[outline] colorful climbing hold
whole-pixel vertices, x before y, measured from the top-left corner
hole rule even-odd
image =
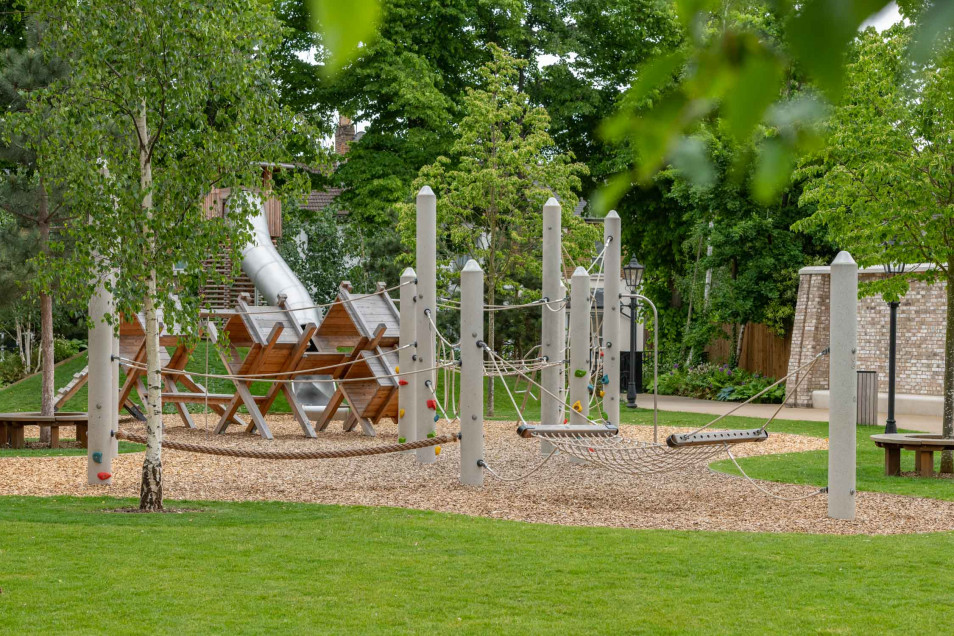
[[[434,431],[432,431],[427,433],[427,438],[435,438],[436,436],[436,432]]]
[[[400,366],[398,365],[399,366],[395,366],[395,373],[400,373]]]
[[[399,408],[399,417],[403,418],[405,414],[405,409],[401,408],[400,410]]]
[[[584,369],[578,369],[574,371],[574,375],[579,378],[584,377],[587,375],[587,371]]]
[[[435,446],[435,455],[440,455],[441,451],[442,450],[440,446]]]
[[[105,481],[111,478],[111,473],[107,472],[100,472],[98,473],[97,474],[97,478],[101,480],[101,481]]]
[[[565,418],[563,423],[566,424],[568,424],[568,418]]]
[[[608,420],[608,412],[604,411],[602,412],[602,416],[604,420]]]
[[[592,394],[595,388],[593,384],[588,384],[587,388],[589,393],[591,393]]]
[[[603,374],[602,379],[601,378],[602,384],[606,385],[609,384],[610,379],[608,374]]]
[[[599,395],[599,397],[603,397],[605,396],[605,392],[604,390],[600,390]]]
[[[439,417],[436,413],[434,417],[435,418],[433,418],[435,422],[437,422],[439,421]]]
[[[97,451],[97,452],[92,453],[92,458],[95,463],[102,463],[102,453]]]
[[[602,351],[600,351],[599,354],[600,357],[604,357],[604,352]]]
[[[578,400],[574,402],[572,406],[573,410],[577,411],[578,412],[582,412],[582,405],[580,400]]]
[[[404,379],[399,379],[398,383],[400,387],[401,386],[405,386],[408,385],[408,381]]]
[[[426,404],[427,408],[434,410],[436,410],[437,406],[437,404],[435,399],[427,399]]]

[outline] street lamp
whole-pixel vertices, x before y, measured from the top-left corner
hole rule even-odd
[[[624,278],[631,292],[630,301],[630,315],[631,321],[629,363],[629,373],[627,391],[627,408],[637,408],[636,398],[637,394],[636,376],[637,362],[637,353],[636,349],[637,339],[637,300],[635,296],[638,292],[645,269],[634,256],[627,265],[623,267]],[[641,365],[641,351],[639,361]]]
[[[899,306],[899,301],[889,301],[890,313],[889,357],[888,368],[888,410],[885,430],[885,434],[897,434],[897,429],[895,418],[896,367],[897,314],[897,310]],[[886,262],[883,267],[888,277],[892,277],[904,273],[906,264]]]

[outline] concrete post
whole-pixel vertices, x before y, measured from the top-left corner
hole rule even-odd
[[[857,377],[856,372],[857,330],[858,266],[849,253],[842,250],[836,257],[831,265],[830,312],[830,384],[828,517],[850,520],[855,519]]]
[[[602,402],[607,421],[614,425],[620,425],[620,342],[620,312],[621,240],[621,221],[616,211],[610,211],[604,219],[604,243],[606,247],[604,254],[603,306],[602,329],[603,363],[604,373],[603,382],[605,393]]]
[[[435,430],[436,423],[434,419],[438,412],[436,408],[429,408],[428,403],[434,398],[427,385],[427,379],[436,390],[436,335],[431,323],[437,324],[436,273],[436,197],[429,186],[424,186],[418,193],[416,201],[416,270],[418,274],[416,313],[417,357],[415,369],[420,372],[415,374],[417,412],[416,439],[422,439]],[[437,457],[433,447],[415,450],[417,459],[421,463],[433,463]],[[423,372],[424,368],[432,371]]]
[[[99,475],[112,474],[112,463],[115,441],[111,433],[115,431],[114,422],[118,419],[117,386],[114,382],[113,365],[111,359],[113,352],[113,325],[106,323],[106,317],[113,312],[113,296],[106,289],[102,281],[98,282],[89,303],[89,314],[92,325],[88,334],[88,449],[87,478],[90,485],[111,485],[111,478],[100,479]]]
[[[417,289],[417,276],[413,268],[406,268],[400,277],[400,325],[399,344],[401,348],[398,354],[400,372],[406,373],[415,369],[417,327],[415,314]],[[399,410],[398,427],[399,438],[407,442],[418,441],[417,424],[417,373],[403,376],[399,376],[398,401]]]
[[[461,272],[461,295],[460,318],[461,352],[461,380],[460,384],[461,398],[461,435],[460,446],[461,456],[460,479],[464,485],[483,486],[483,471],[477,462],[483,458],[484,450],[483,417],[484,395],[483,369],[484,351],[477,343],[482,342],[484,337],[484,273],[476,261],[470,259]]]
[[[589,332],[590,322],[589,310],[590,276],[584,268],[578,267],[573,273],[571,282],[570,317],[570,414],[569,419],[571,425],[586,425],[589,412],[589,397],[588,385],[591,379],[589,374],[590,362],[590,336]]]
[[[542,323],[541,354],[549,364],[563,359],[564,340],[560,336],[561,329],[555,303],[561,299],[560,285],[562,277],[561,255],[562,221],[562,212],[560,203],[552,196],[543,207],[542,286],[542,295],[550,301],[550,306],[542,308]],[[559,366],[550,366],[543,369],[541,375],[541,423],[545,425],[563,424],[560,415],[562,400],[557,396],[561,395]],[[541,444],[541,453],[548,454],[552,453],[552,444],[542,439]]]

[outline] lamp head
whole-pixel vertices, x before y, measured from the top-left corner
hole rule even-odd
[[[645,268],[634,256],[631,259],[629,263],[623,267],[624,277],[627,285],[632,292],[636,292],[641,283]]]

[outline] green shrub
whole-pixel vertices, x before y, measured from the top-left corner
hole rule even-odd
[[[15,382],[23,377],[24,371],[22,360],[16,353],[8,353],[0,363],[0,386]]]
[[[59,362],[75,355],[86,348],[86,341],[75,339],[68,339],[56,338],[54,341],[54,361]]]
[[[708,363],[687,369],[678,364],[674,364],[672,369],[659,377],[659,393],[665,395],[676,395],[710,400],[731,401],[744,401],[754,396],[774,383],[774,379],[740,369],[733,369],[727,366]],[[756,403],[781,403],[785,395],[784,383],[775,387],[755,400]]]

